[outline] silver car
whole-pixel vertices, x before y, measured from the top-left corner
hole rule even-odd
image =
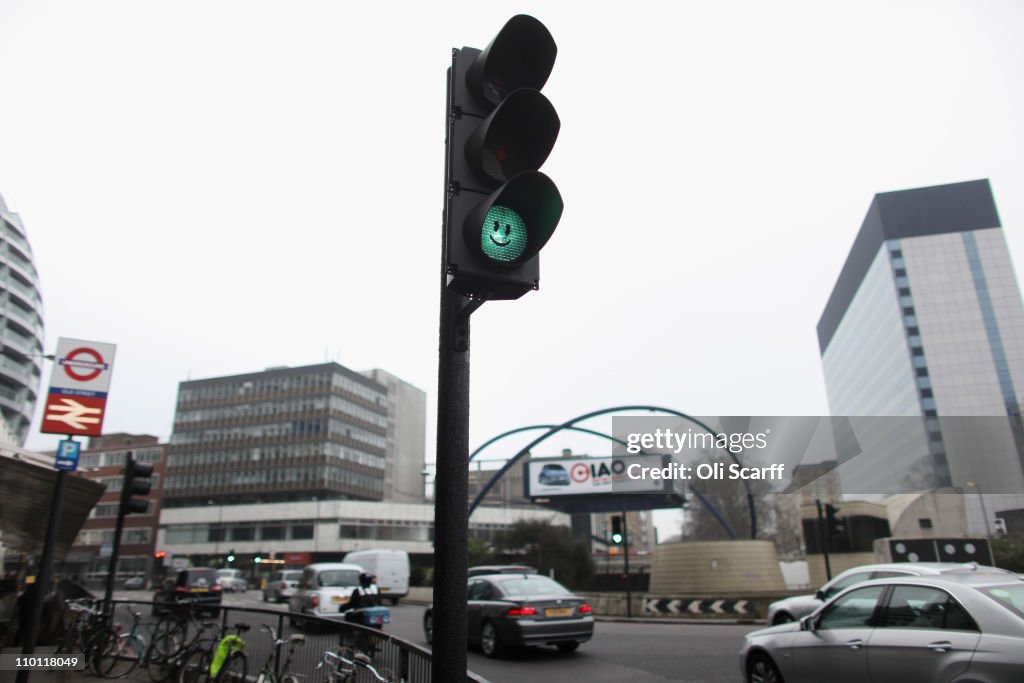
[[[769,605],[766,622],[771,625],[795,621],[815,611],[828,599],[849,587],[868,580],[906,576],[918,576],[941,575],[952,573],[988,572],[1009,573],[1004,570],[970,563],[966,564],[933,562],[921,562],[915,563],[902,562],[894,563],[864,565],[849,569],[837,575],[821,587],[815,594],[795,596],[774,602]]]
[[[263,600],[275,602],[287,602],[295,592],[302,574],[302,570],[283,570],[274,574],[271,580],[268,581],[263,591]]]
[[[798,622],[784,623],[747,634],[740,658],[741,669],[747,683],[894,683],[1018,683],[1024,679],[1024,580],[1011,573],[956,573],[937,576],[905,577],[866,581],[849,588]]]

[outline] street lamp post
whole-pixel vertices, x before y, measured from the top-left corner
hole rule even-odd
[[[983,495],[980,486],[976,483],[972,481],[968,481],[965,485],[967,487],[971,487],[977,489],[977,493],[981,506],[981,508],[984,519],[987,537],[992,537],[992,532]]]

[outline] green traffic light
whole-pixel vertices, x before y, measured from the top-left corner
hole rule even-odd
[[[614,534],[613,533],[612,538],[613,543],[618,544],[622,542],[623,538],[622,534]]]
[[[522,217],[514,210],[508,207],[495,204],[487,211],[481,231],[481,249],[484,255],[496,261],[512,262],[519,258],[525,251],[528,239],[526,224]]]

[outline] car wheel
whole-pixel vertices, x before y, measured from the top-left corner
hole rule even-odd
[[[433,617],[431,612],[427,612],[424,616],[423,626],[424,630],[425,640],[428,645],[432,645],[433,627]]]
[[[492,621],[485,621],[481,629],[480,640],[482,652],[488,657],[494,658],[502,655],[504,651],[504,646],[501,642],[497,629]]]
[[[773,620],[772,625],[776,625],[795,621],[794,617],[790,614],[786,612],[780,612],[775,616]]]
[[[784,683],[781,674],[771,658],[762,653],[755,653],[748,659],[747,668],[747,683]]]
[[[570,641],[568,642],[561,642],[556,644],[557,649],[561,652],[566,653],[570,653],[576,651],[579,647],[581,643],[577,641]]]

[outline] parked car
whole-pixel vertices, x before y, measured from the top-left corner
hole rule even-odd
[[[1004,570],[975,564],[928,562],[913,563],[907,562],[865,565],[849,569],[837,575],[821,587],[815,594],[790,597],[769,604],[766,622],[771,625],[795,621],[815,611],[828,599],[849,587],[867,580],[893,577],[910,576],[942,575],[952,573],[972,573],[985,572],[1008,573]]]
[[[518,572],[486,574],[470,577],[468,584],[467,623],[469,643],[479,644],[484,654],[490,657],[498,657],[510,648],[528,645],[555,645],[561,652],[572,652],[592,637],[594,628],[591,606],[557,582],[542,575]],[[424,615],[424,632],[428,645],[433,641],[433,606],[429,606]]]
[[[217,570],[218,582],[224,592],[244,592],[248,590],[248,585],[247,581],[242,573],[240,569],[225,568]]]
[[[140,590],[145,588],[146,581],[144,576],[134,576],[125,580],[124,585],[124,589],[129,590]]]
[[[191,568],[178,571],[175,576],[169,578],[156,589],[153,600],[153,615],[159,615],[192,604],[199,614],[215,616],[219,613],[222,596],[222,590],[215,570],[211,568]]]
[[[317,563],[306,566],[302,573],[295,591],[289,600],[289,607],[291,612],[334,619],[343,619],[344,615],[341,611],[341,607],[349,602],[352,592],[359,584],[359,576],[364,570],[358,565],[347,563]],[[292,617],[292,622],[296,623],[296,619]]]
[[[819,683],[826,680],[832,683],[969,683],[1018,683],[1024,671],[1024,581],[1010,573],[961,572],[938,575],[894,577],[857,583],[799,621],[781,624],[747,634],[740,656],[740,666],[747,683]]]
[[[468,577],[490,574],[508,573],[521,574],[538,574],[537,569],[524,565],[479,565],[468,568]]]
[[[400,599],[408,595],[410,575],[410,562],[408,553],[403,550],[392,550],[374,549],[369,550],[350,552],[344,557],[343,562],[361,566],[364,571],[377,577],[377,588],[382,599],[387,600],[393,605],[397,605]]]
[[[283,570],[275,573],[267,583],[263,591],[263,600],[275,602],[287,602],[295,592],[302,574],[302,570]]]

